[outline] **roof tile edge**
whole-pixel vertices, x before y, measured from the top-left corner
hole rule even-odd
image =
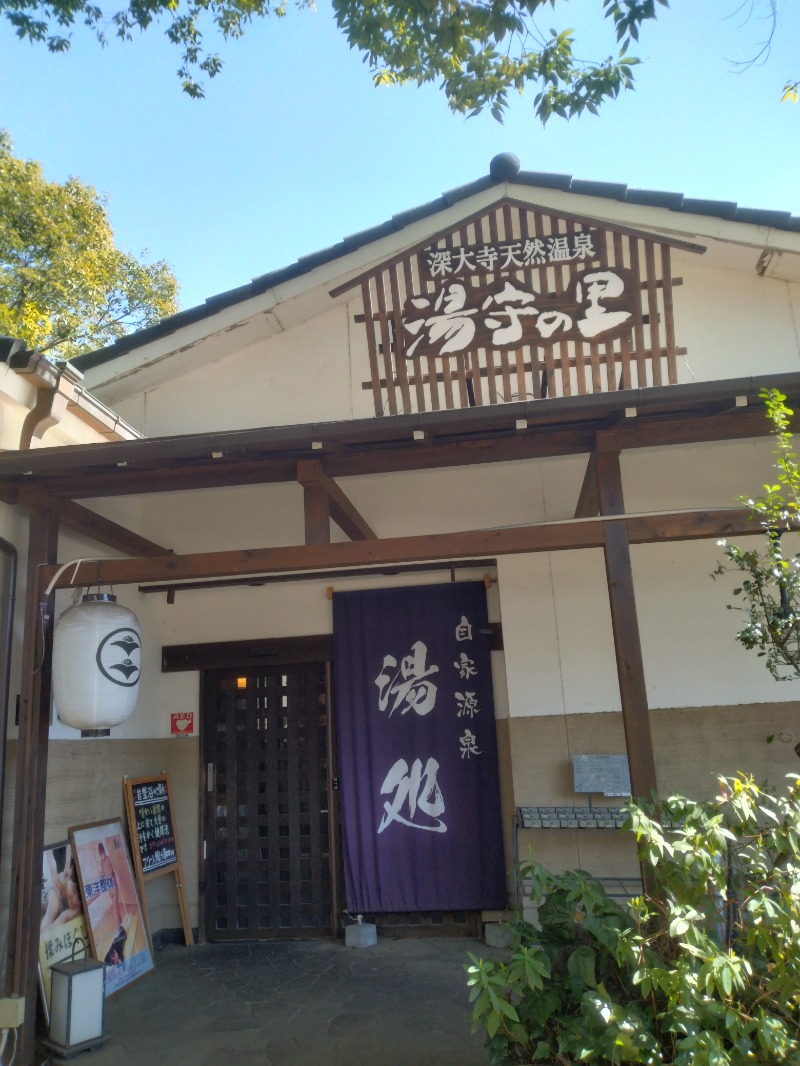
[[[473,195],[504,182],[489,175],[446,192],[427,203],[400,213],[385,222],[356,233],[325,249],[301,257],[297,262],[256,277],[249,283],[207,298],[204,303],[177,313],[152,326],[121,338],[110,346],[75,357],[72,362],[83,371],[102,365],[152,341],[164,337],[230,306],[262,294],[269,289],[300,276],[385,236],[398,232],[410,224],[431,216]],[[632,189],[621,183],[588,181],[561,174],[521,170],[510,183],[608,199],[639,206],[660,207],[677,213],[696,214],[790,232],[800,232],[800,218],[787,212],[739,207],[735,202],[688,198],[679,193]]]

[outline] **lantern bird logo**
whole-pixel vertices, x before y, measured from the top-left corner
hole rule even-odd
[[[138,631],[129,627],[124,627],[107,634],[98,647],[96,658],[98,668],[106,679],[116,685],[131,688],[138,684],[140,675],[140,656],[141,646]],[[120,648],[124,656],[120,661],[120,652],[116,648]]]
[[[140,647],[139,642],[134,639],[130,634],[122,639],[111,642],[111,646],[119,646],[124,650],[127,656],[129,656],[133,650]],[[130,664],[130,659],[126,659],[125,662]]]
[[[139,667],[133,663],[128,657],[120,663],[111,664],[109,669],[118,670],[128,680],[132,674],[138,671]]]

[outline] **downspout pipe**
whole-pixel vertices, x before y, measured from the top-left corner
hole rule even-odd
[[[10,680],[11,658],[18,562],[18,553],[14,545],[0,537],[0,554],[3,558],[4,562],[0,592],[0,858],[3,853],[2,840],[3,830],[5,771],[8,722],[9,716]]]

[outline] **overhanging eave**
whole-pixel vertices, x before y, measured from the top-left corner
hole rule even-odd
[[[18,486],[41,483],[52,494],[70,499],[294,480],[299,459],[319,459],[330,477],[585,453],[592,449],[596,433],[613,428],[621,448],[651,447],[768,435],[769,427],[758,395],[763,388],[780,387],[793,403],[800,400],[800,373],[697,383],[380,418],[251,429],[61,447],[0,455],[0,498],[13,503]]]

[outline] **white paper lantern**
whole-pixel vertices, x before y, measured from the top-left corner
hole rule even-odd
[[[128,718],[135,708],[139,690],[141,655],[141,640],[139,623],[133,612],[117,603],[114,595],[104,593],[84,596],[81,603],[64,611],[55,624],[53,651],[53,693],[58,716],[65,724],[90,735],[105,733]]]

